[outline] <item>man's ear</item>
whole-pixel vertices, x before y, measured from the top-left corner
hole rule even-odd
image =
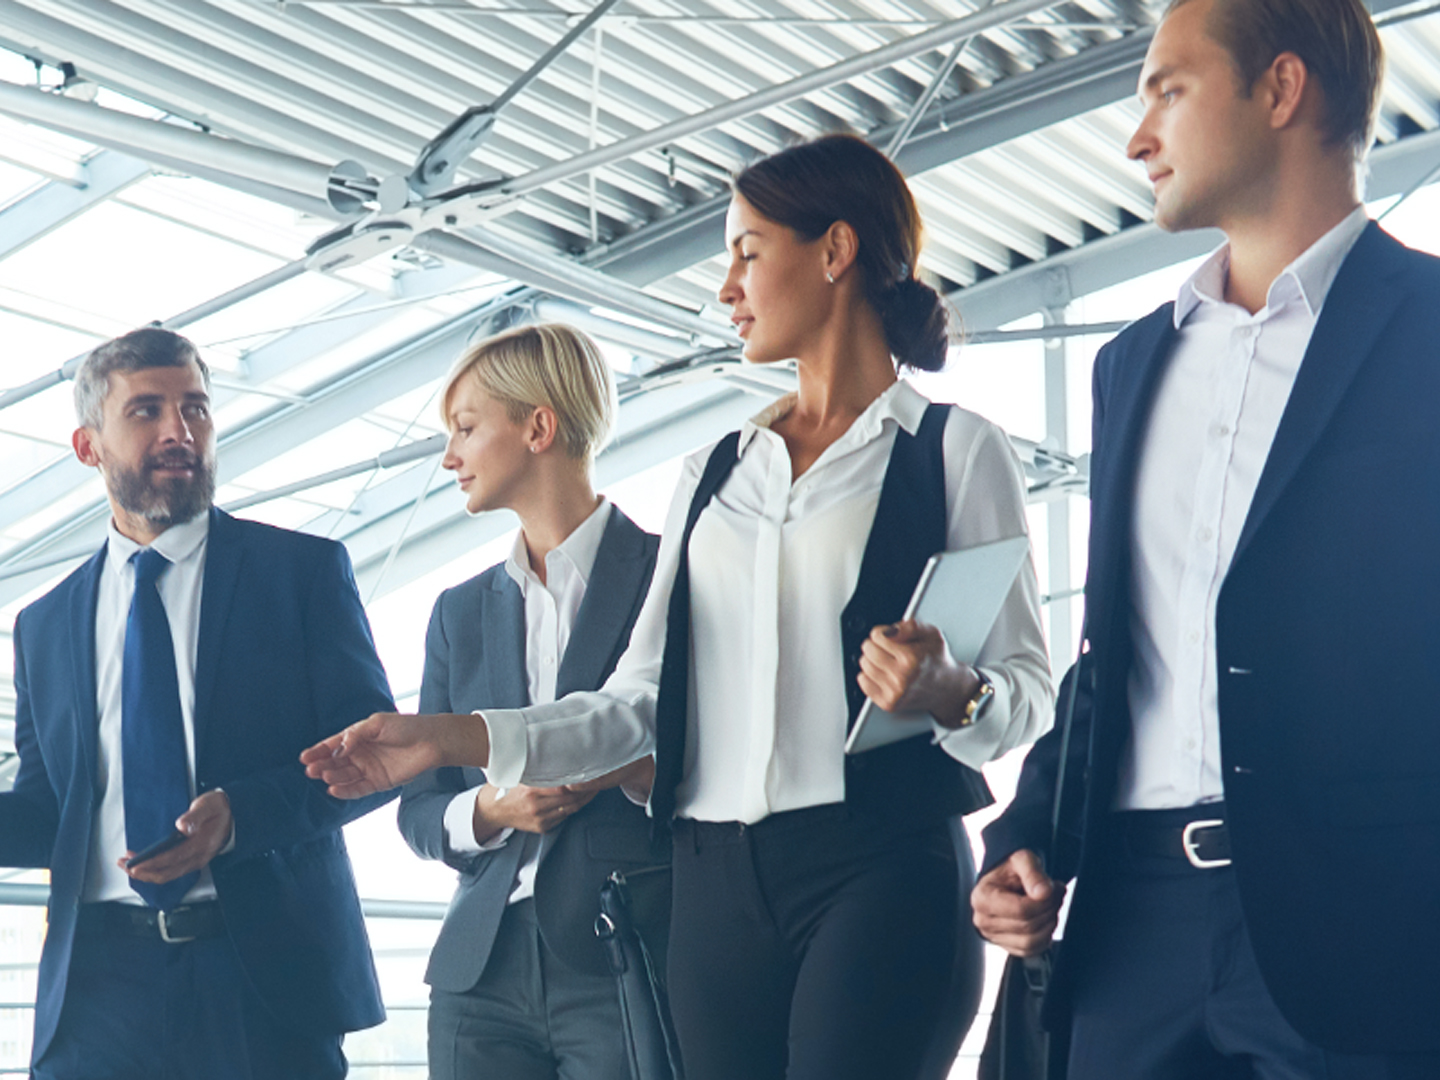
[[[79,427],[72,433],[72,446],[77,457],[83,464],[92,467],[98,467],[101,463],[98,433],[87,427]]]
[[[1302,59],[1294,52],[1281,52],[1261,77],[1254,91],[1267,93],[1271,127],[1278,130],[1287,126],[1296,118],[1307,99],[1307,90],[1310,86],[1307,67]]]

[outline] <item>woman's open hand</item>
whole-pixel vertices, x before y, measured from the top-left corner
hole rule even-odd
[[[332,796],[345,799],[358,798],[397,787],[428,770],[447,764],[488,764],[488,728],[479,718],[472,715],[447,715],[429,716],[378,712],[302,752],[300,758],[309,777],[323,781]],[[451,755],[463,755],[460,761],[451,761]]]

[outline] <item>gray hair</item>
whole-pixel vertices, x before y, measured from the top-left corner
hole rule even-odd
[[[193,343],[179,334],[156,327],[146,327],[128,333],[98,346],[83,361],[74,379],[74,398],[77,420],[80,426],[98,430],[102,427],[104,403],[109,393],[109,375],[116,371],[128,372],[160,367],[183,367],[193,364],[200,370],[207,394],[210,389],[210,373]]]

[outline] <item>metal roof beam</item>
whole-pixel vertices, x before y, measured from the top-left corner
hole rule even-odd
[[[916,175],[1133,96],[1154,27],[1144,27],[1118,40],[1090,48],[1070,58],[1054,61],[1021,75],[1012,76],[981,90],[930,105],[896,156],[896,162],[907,175]],[[590,254],[592,264],[619,278],[641,285],[659,280],[722,250],[721,227],[730,196],[726,193],[639,229]],[[902,126],[893,123],[865,134],[875,145],[885,145]],[[1403,6],[1408,0],[1371,0],[1369,7],[1375,15]],[[1011,271],[992,281],[1032,269]]]
[[[960,309],[968,330],[987,331],[1034,312],[1043,310],[1211,251],[1224,239],[1217,230],[1203,230],[1174,234],[1164,232],[1152,223],[1143,223],[950,293],[948,299]],[[1410,136],[1371,151],[1365,197],[1371,201],[1405,192],[1440,162],[1440,130]]]
[[[408,162],[384,159],[380,153],[337,137],[332,131],[301,123],[287,113],[256,104],[242,95],[228,94],[202,78],[194,77],[162,62],[154,53],[140,51],[86,31],[69,20],[49,17],[16,0],[0,0],[0,44],[22,55],[37,55],[57,66],[63,61],[74,61],[87,76],[167,112],[200,123],[224,116],[231,133],[322,156],[331,161],[356,158],[373,167],[392,170],[408,166]]]
[[[895,158],[906,175],[916,175],[1019,137],[1039,127],[1058,122],[1110,104],[1134,93],[1138,73],[1153,30],[1148,27],[1117,41],[1093,47],[1080,54],[1004,80],[985,89],[931,105]],[[642,285],[658,280],[722,250],[721,228],[729,197],[727,193],[641,228],[590,254],[592,264],[619,278]],[[895,136],[901,125],[891,124],[865,134],[870,141],[882,146]]]
[[[703,132],[946,45],[958,39],[997,27],[1054,5],[1060,0],[1008,0],[924,31],[691,116],[686,117],[498,184],[496,190],[511,196],[526,193],[698,133]]]
[[[80,165],[76,183],[68,184],[52,181],[23,196],[0,211],[0,261],[70,221],[91,207],[150,175],[151,171],[149,164],[115,151],[104,150],[93,155]]]

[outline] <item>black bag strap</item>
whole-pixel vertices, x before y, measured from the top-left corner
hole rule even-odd
[[[709,458],[690,504],[680,543],[679,558],[667,613],[667,629],[656,706],[656,765],[650,805],[655,830],[668,830],[675,810],[677,788],[683,774],[689,691],[690,631],[690,595],[688,547],[692,533],[700,515],[738,463],[739,431],[730,433],[716,445]]]
[[[1074,717],[1079,685],[1084,675],[1085,661],[1089,651],[1085,624],[1082,623],[1079,649],[1060,712],[1061,732],[1060,756],[1057,771],[1052,803],[1050,841],[1046,851],[1052,856],[1057,851],[1060,840],[1064,788],[1068,769]],[[1046,856],[1042,854],[1042,863]]]

